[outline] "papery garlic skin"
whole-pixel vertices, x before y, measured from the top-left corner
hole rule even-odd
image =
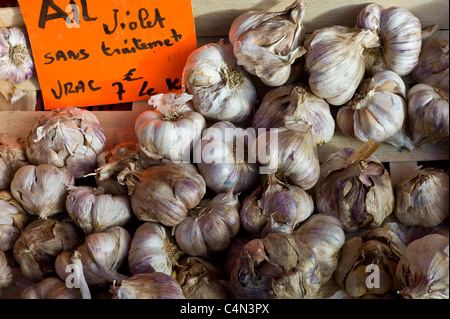
[[[187,59],[183,72],[182,79],[182,84],[193,97],[193,105],[195,109],[207,119],[213,121],[229,121],[233,123],[243,123],[253,112],[257,97],[256,90],[251,80],[244,69],[238,65],[233,52],[233,47],[229,44],[224,44],[222,41],[218,43],[212,43],[204,45],[192,52]]]
[[[290,185],[279,180],[273,175],[269,175],[262,185],[256,189],[243,200],[240,212],[242,226],[250,233],[263,238],[267,233],[274,231],[282,231],[290,233],[302,222],[311,216],[314,210],[314,203],[312,197],[301,188],[295,185]]]
[[[49,277],[33,285],[27,287],[22,291],[20,295],[20,299],[82,299],[79,289],[72,288],[68,288],[65,282],[60,279],[56,277]]]
[[[19,264],[24,277],[31,281],[37,282],[55,274],[55,261],[59,253],[69,251],[75,247],[80,239],[75,226],[71,223],[49,219],[45,220],[41,219],[37,219],[29,224],[24,230],[14,245],[13,250],[14,258]]]
[[[243,66],[249,73],[255,75],[265,84],[269,86],[279,86],[285,84],[290,80],[297,77],[292,74],[294,69],[293,64],[305,53],[305,49],[301,46],[303,42],[305,32],[303,26],[303,18],[305,14],[306,5],[304,1],[296,0],[283,11],[273,13],[257,11],[249,11],[237,17],[233,22],[230,28],[229,35],[229,39],[234,51],[238,64]]]
[[[425,236],[410,243],[406,248],[396,268],[396,274],[401,284],[400,295],[407,299],[449,299],[449,257],[448,253],[449,241],[447,237],[437,234],[431,234]]]
[[[42,164],[37,166],[33,165],[27,165],[20,168],[16,173],[11,183],[11,192],[14,197],[28,213],[39,216],[40,218],[45,219],[54,215],[65,211],[65,204],[68,193],[68,187],[75,184],[74,177],[67,169],[58,167],[48,164]]]
[[[151,273],[143,273],[135,275],[131,277],[114,283],[109,291],[113,294],[113,299],[186,299],[183,294],[181,287],[177,281],[172,277],[166,274],[158,272]]]
[[[362,142],[373,140],[379,143],[388,143],[397,147],[405,147],[409,150],[414,149],[414,145],[406,133],[405,129],[407,114],[406,87],[401,77],[392,71],[386,70],[376,74],[371,78],[363,82],[359,88],[354,98],[347,104],[339,109],[337,116],[337,124],[340,130],[346,135],[356,138]]]
[[[311,125],[311,131],[314,141],[319,145],[329,142],[333,137],[335,130],[335,122],[330,110],[330,106],[325,100],[314,95],[306,86],[291,84],[278,87],[271,90],[265,95],[252,120],[252,127],[256,130],[263,128],[267,130],[284,126],[284,121],[286,116],[293,116],[302,120]]]
[[[232,238],[236,236],[240,228],[240,219],[239,215],[240,203],[237,196],[231,189],[229,192],[218,194],[212,199],[205,199],[197,206],[189,211],[185,219],[174,228],[175,239],[181,250],[191,256],[196,256],[203,257],[216,255],[225,250],[228,246]]]
[[[426,84],[444,90],[449,96],[449,41],[446,39],[438,38],[434,38],[424,42],[422,46],[418,64],[411,73],[412,78],[418,83]]]
[[[3,26],[0,30],[0,79],[4,79],[15,84],[19,84],[31,78],[34,73],[34,62],[32,57],[31,50],[24,31],[17,27],[8,28]]]
[[[66,167],[73,174],[75,179],[83,178],[87,174],[94,172],[96,165],[96,160],[98,155],[103,152],[106,144],[106,138],[104,130],[97,118],[93,113],[87,110],[78,108],[67,108],[59,110],[46,112],[32,127],[26,137],[25,144],[26,153],[31,164],[35,165],[46,164],[50,164],[60,168]]]
[[[436,88],[429,85],[420,83],[415,85],[408,91],[407,96],[408,102],[407,107],[409,128],[411,132],[411,137],[412,141],[416,146],[429,145],[449,139],[449,106],[448,95],[440,89]]]
[[[249,148],[257,134],[252,130],[244,130],[227,121],[220,121],[212,125],[205,130],[202,138],[197,147],[200,151],[195,153],[195,160],[202,176],[204,177],[207,187],[213,190],[216,194],[225,193],[231,190],[235,193],[242,193],[254,187],[259,181],[259,177],[258,165]]]
[[[293,235],[314,251],[318,259],[322,280],[322,284],[328,282],[333,275],[338,263],[341,249],[345,242],[345,234],[342,226],[339,220],[333,216],[322,214],[314,214],[293,231]]]
[[[429,228],[437,226],[443,222],[449,215],[449,175],[442,170],[430,168],[422,168],[410,173],[407,177],[403,178],[399,183],[395,185],[396,202],[395,211],[395,215],[401,223],[407,226],[420,226]]]
[[[8,261],[5,254],[1,249],[0,252],[0,289],[2,289],[8,287],[13,281],[13,274],[11,268],[8,263]]]
[[[134,275],[141,273],[161,272],[168,275],[172,275],[174,266],[176,265],[181,254],[180,249],[177,244],[174,237],[168,227],[156,222],[146,222],[137,228],[132,238],[128,255],[128,263],[131,274]]]
[[[14,136],[7,133],[0,133],[0,190],[9,190],[11,182],[17,170],[21,167],[29,164],[25,151],[24,147],[20,144],[19,139]]]
[[[367,29],[363,30],[353,29],[341,26],[334,26],[316,30],[310,37],[306,39],[304,45],[307,52],[305,55],[305,67],[309,74],[308,82],[311,90],[315,95],[326,100],[329,104],[339,106],[344,104],[352,98],[363,78],[365,71],[365,61],[363,55],[364,49],[378,46],[378,37],[376,33]]]
[[[145,111],[138,116],[135,123],[135,131],[139,141],[147,150],[159,154],[172,161],[181,161],[190,162],[190,158],[192,147],[201,137],[202,132],[206,127],[206,120],[202,115],[194,110],[192,99],[192,95],[185,93],[179,94],[171,93],[165,94],[158,94],[150,98],[149,105],[155,109]]]
[[[24,228],[26,227],[29,221],[29,217],[27,213],[20,204],[20,203],[16,201],[10,192],[5,190],[6,191],[0,191],[0,251],[8,251],[12,249],[15,242],[19,237]]]
[[[74,222],[79,227],[87,234],[104,230],[113,226],[125,226],[134,216],[131,206],[129,197],[125,195],[113,195],[107,194],[100,188],[95,188],[87,186],[69,186],[68,193],[65,204],[66,210],[69,216]]]

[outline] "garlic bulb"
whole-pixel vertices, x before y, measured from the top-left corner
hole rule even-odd
[[[67,169],[58,167],[48,164],[42,164],[37,166],[33,165],[27,165],[20,168],[16,173],[11,183],[11,192],[14,197],[28,213],[39,216],[40,218],[45,219],[54,215],[65,211],[65,203],[68,192],[68,187],[75,184],[74,177]]]
[[[374,3],[366,6],[357,17],[356,28],[367,29],[377,32],[379,36],[379,46],[365,52],[365,59],[371,62],[366,64],[370,76],[383,70],[390,70],[396,73],[400,76],[404,76],[408,74],[417,66],[422,45],[422,29],[420,20],[409,11],[407,9],[395,6],[385,9]]]
[[[10,28],[2,27],[0,30],[0,79],[3,79],[15,84],[21,83],[31,78],[34,73],[34,64],[29,44],[27,40],[27,37],[22,29],[15,27]]]
[[[23,147],[15,136],[5,133],[0,133],[0,190],[9,190],[11,182],[17,170],[21,167],[29,164],[25,151]]]
[[[232,239],[232,240],[227,248],[226,252],[224,253],[225,259],[224,271],[226,279],[229,280],[234,267],[239,256],[244,246],[250,241],[254,239],[259,238],[247,232],[242,232]]]
[[[148,221],[159,222],[166,226],[174,226],[180,223],[186,215],[189,209],[196,207],[200,202],[206,192],[206,186],[205,181],[199,173],[194,165],[189,163],[166,163],[139,170],[126,168],[119,176],[119,182],[127,185],[131,199],[131,203],[132,209],[136,217],[141,221]]]
[[[70,274],[67,270],[67,266],[72,265],[75,257],[80,258],[86,283],[91,288],[103,287],[116,281],[122,280],[127,278],[127,276],[119,273],[120,268],[126,261],[131,241],[131,237],[127,230],[119,226],[114,226],[104,231],[90,234],[85,237],[84,242],[73,251],[66,251],[58,254],[54,263],[56,272],[61,279],[65,281]]]
[[[137,228],[132,238],[128,255],[128,263],[131,274],[134,275],[141,273],[160,272],[168,275],[172,275],[174,266],[178,263],[181,253],[180,249],[168,227],[156,222],[145,222]]]
[[[292,66],[306,52],[302,45],[305,35],[303,24],[303,18],[305,14],[306,4],[300,0],[296,0],[283,11],[275,12],[249,11],[237,17],[233,22],[230,28],[229,35],[229,39],[234,51],[238,64],[243,66],[249,73],[255,75],[265,84],[269,86],[279,86],[285,84],[291,79],[296,77],[292,72],[296,69]]]
[[[8,263],[8,261],[5,254],[1,249],[0,251],[0,291],[1,293],[1,289],[8,287],[13,281],[13,274],[11,268]]]
[[[449,95],[449,41],[441,38],[433,38],[423,43],[422,46],[418,64],[411,73],[412,78],[414,79],[416,83],[420,83],[427,84],[445,91]]]
[[[228,246],[232,238],[236,236],[240,228],[240,220],[239,215],[240,203],[237,196],[230,190],[229,192],[216,195],[214,198],[202,200],[199,205],[189,210],[188,214],[184,220],[174,228],[175,239],[181,250],[191,256],[201,256],[203,257],[216,255],[225,250]]]
[[[339,109],[337,116],[337,123],[339,128],[344,134],[358,139],[363,142],[373,140],[379,143],[388,143],[398,147],[405,147],[409,150],[413,150],[414,146],[405,132],[406,119],[407,115],[406,88],[402,78],[392,71],[386,70],[376,74],[371,78],[363,82],[352,100],[347,104]]]
[[[0,251],[8,251],[12,249],[15,242],[19,237],[24,228],[27,226],[29,219],[27,212],[23,208],[18,201],[15,200],[11,193],[11,192],[5,190],[0,192]]]
[[[342,247],[340,256],[334,276],[339,285],[344,288],[350,296],[359,298],[367,294],[383,295],[394,291],[400,287],[396,275],[396,267],[406,247],[393,230],[387,227],[373,229],[368,233],[361,237],[353,237],[345,241]]]
[[[185,93],[179,94],[170,93],[166,94],[159,94],[151,97],[148,104],[155,109],[145,111],[138,116],[135,123],[135,130],[140,144],[150,151],[159,154],[172,161],[181,161],[190,162],[190,158],[192,147],[201,137],[202,132],[206,127],[206,120],[202,115],[194,110],[192,99],[192,95]]]
[[[237,61],[233,52],[233,47],[229,44],[225,44],[222,40],[218,43],[212,43],[204,45],[193,51],[188,57],[183,70],[182,81],[183,85],[193,97],[193,105],[196,111],[203,115],[207,119],[213,121],[229,121],[233,123],[243,123],[253,112],[257,97],[256,89],[251,80],[244,69],[237,65]]]
[[[286,179],[288,183],[300,187],[304,190],[311,189],[318,181],[320,174],[320,166],[317,147],[311,133],[311,125],[292,116],[286,118],[284,127],[272,129],[268,132],[259,134],[255,141],[252,148],[256,153],[256,158],[261,166],[260,171],[264,174],[276,174],[279,180]]]
[[[255,239],[247,243],[243,248],[240,255],[237,260],[230,279],[232,290],[238,299],[293,299],[314,298],[317,294],[321,284],[321,277],[318,260],[313,250],[290,234],[283,232],[272,232],[262,239]]]
[[[378,45],[378,37],[376,33],[366,29],[363,30],[353,29],[341,26],[334,26],[319,29],[313,32],[311,36],[305,40],[304,47],[307,50],[305,64],[306,69],[309,73],[308,82],[311,90],[315,95],[326,100],[330,105],[343,105],[351,99],[359,86],[365,72],[365,62],[363,53],[366,48],[371,48]]]
[[[316,194],[317,212],[336,216],[341,222],[345,232],[353,232],[359,229],[378,227],[393,211],[395,202],[394,191],[389,174],[381,162],[371,155],[380,144],[369,141],[357,149],[345,148],[338,152],[331,154],[321,165],[320,169],[321,175],[317,185]]]
[[[231,190],[235,193],[242,193],[254,187],[259,180],[258,166],[251,153],[249,147],[254,139],[256,134],[251,130],[244,130],[227,121],[220,121],[212,125],[205,130],[202,138],[199,144],[201,154],[195,153],[195,160],[202,176],[204,177],[207,187],[213,190],[216,194],[225,193]]]
[[[125,195],[114,195],[106,194],[102,188],[95,188],[87,186],[70,186],[65,205],[67,213],[77,226],[81,228],[85,234],[101,231],[113,226],[125,226],[134,216],[131,206],[129,197]]]
[[[113,294],[113,299],[185,299],[180,285],[174,278],[166,274],[158,272],[151,273],[143,273],[135,275],[131,277],[114,283],[109,291]]]
[[[188,257],[183,259],[177,267],[177,272],[176,279],[182,288],[183,294],[187,299],[231,299],[231,289],[228,281],[225,280],[222,271],[219,267],[204,259],[197,257]]]
[[[405,298],[410,299],[449,299],[449,257],[448,253],[449,241],[448,237],[436,234],[431,234],[414,241],[407,246],[396,268],[396,274],[401,286],[399,293]]]
[[[427,168],[419,169],[410,173],[410,175],[402,179],[399,183],[395,185],[396,202],[395,211],[395,215],[401,223],[407,226],[420,226],[429,228],[437,226],[443,222],[449,215],[449,174],[439,169]]]
[[[75,226],[71,223],[49,219],[45,220],[41,219],[37,219],[29,224],[23,231],[19,238],[15,243],[13,249],[14,258],[19,264],[24,277],[33,282],[37,282],[55,274],[55,261],[58,254],[62,252],[69,251],[75,247],[80,239]]]
[[[242,205],[240,212],[242,226],[249,232],[257,236],[263,237],[268,233],[274,231],[283,231],[289,233],[312,214],[314,210],[314,203],[312,197],[301,188],[295,185],[291,185],[278,179],[275,175],[268,175],[263,184],[244,199]]]
[[[293,236],[297,238],[314,251],[318,259],[320,271],[322,279],[322,284],[328,282],[332,276],[337,266],[342,246],[345,244],[345,234],[339,220],[333,216],[322,214],[314,214],[293,231]]]
[[[73,288],[68,288],[65,283],[60,279],[56,277],[50,277],[44,279],[36,284],[26,287],[22,292],[19,299],[82,299],[82,297],[79,289]]]
[[[319,145],[329,142],[334,135],[335,127],[335,121],[331,114],[329,104],[323,99],[316,96],[304,85],[299,85],[289,84],[270,90],[264,97],[253,118],[252,125],[255,130],[263,128],[267,130],[284,126],[284,121],[286,116],[293,116],[302,120],[311,125],[311,131],[314,141]]]
[[[57,167],[61,168],[65,167],[71,172],[75,179],[81,178],[95,170],[97,157],[104,149],[106,143],[106,139],[104,130],[97,118],[93,113],[87,110],[78,108],[66,108],[59,110],[46,112],[32,127],[27,136],[25,142],[26,153],[31,164],[35,165],[44,164],[51,164]]]
[[[407,96],[408,102],[407,107],[409,128],[411,132],[412,142],[417,146],[434,144],[438,142],[448,140],[449,136],[449,104],[448,95],[440,89],[431,86],[426,84],[416,84],[408,91]]]

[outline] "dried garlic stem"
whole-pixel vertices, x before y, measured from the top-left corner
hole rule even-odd
[[[381,144],[373,140],[369,140],[361,146],[355,150],[352,154],[347,160],[348,165],[350,165],[356,162],[357,161],[364,160],[371,156],[379,147],[380,145]]]

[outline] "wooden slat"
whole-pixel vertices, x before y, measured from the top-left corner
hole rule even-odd
[[[418,164],[419,163],[411,161],[413,162],[397,162],[389,163],[389,169],[392,185],[394,186],[399,182],[404,179],[407,175],[416,170]]]

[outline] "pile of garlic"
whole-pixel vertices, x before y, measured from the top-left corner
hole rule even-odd
[[[13,292],[15,299],[202,299],[449,298],[448,255],[449,174],[443,170],[419,167],[394,185],[387,167],[373,155],[382,142],[414,152],[414,148],[448,139],[448,99],[443,88],[434,88],[437,76],[426,65],[446,57],[448,74],[448,55],[420,52],[423,39],[421,22],[405,9],[394,7],[385,9],[371,3],[360,12],[354,28],[335,26],[304,32],[303,19],[307,13],[307,4],[297,0],[281,12],[246,12],[234,20],[229,33],[229,44],[223,40],[200,47],[190,54],[184,69],[182,92],[153,95],[148,108],[135,121],[136,144],[125,141],[107,150],[105,130],[93,113],[76,107],[45,113],[23,138],[0,134],[0,292]],[[331,141],[337,129],[361,141],[361,147],[338,149],[320,163],[317,148]],[[424,80],[409,90],[402,78],[420,66],[414,76]],[[260,81],[270,90],[261,98],[256,89]],[[416,124],[418,118],[424,118],[422,127]]]

